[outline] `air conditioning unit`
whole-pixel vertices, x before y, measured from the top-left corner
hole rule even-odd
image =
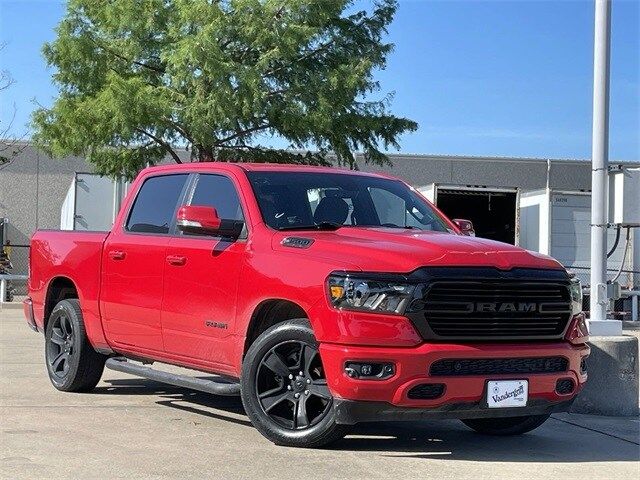
[[[609,193],[610,223],[626,226],[640,227],[640,168],[627,168],[612,172],[610,176]]]

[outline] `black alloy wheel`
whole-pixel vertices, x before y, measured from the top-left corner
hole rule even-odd
[[[66,299],[60,301],[52,310],[45,328],[45,361],[49,378],[56,389],[69,392],[87,392],[92,390],[100,380],[104,367],[106,356],[96,352],[87,337],[81,307],[78,299]]]
[[[241,395],[244,408],[253,425],[268,439],[278,445],[307,448],[317,448],[326,446],[344,437],[351,427],[338,422],[333,396],[327,382],[327,375],[322,363],[319,344],[308,319],[300,318],[283,321],[267,329],[253,340],[244,357],[241,376]]]
[[[256,378],[255,388],[261,408],[272,421],[285,429],[298,430],[309,428],[319,423],[331,409],[332,396],[328,388],[319,354],[317,348],[303,341],[290,340],[280,343],[268,351],[261,359]]]
[[[69,373],[71,363],[76,352],[74,344],[75,338],[73,324],[70,319],[65,313],[61,313],[60,315],[53,319],[52,331],[46,347],[47,357],[47,362],[50,368],[50,372],[61,381],[65,379]]]

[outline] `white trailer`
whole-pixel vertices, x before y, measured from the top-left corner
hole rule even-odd
[[[477,237],[487,238],[517,245],[519,244],[519,213],[520,191],[517,187],[509,188],[472,185],[457,185],[432,183],[417,189],[450,218],[460,218],[472,220]]]
[[[129,186],[128,182],[121,180],[115,181],[109,178],[89,173],[75,173],[62,206],[60,225],[61,230],[109,231],[119,210],[121,202]]]
[[[583,191],[566,191],[546,189],[522,193],[520,200],[520,245],[525,248],[552,256],[563,264],[566,268],[574,270],[584,282],[588,283],[585,273],[589,271],[590,259],[591,193]],[[624,248],[624,235],[621,235],[617,247],[609,258],[607,267],[613,277],[614,271],[621,267]],[[614,245],[617,233],[615,227],[608,230],[608,245],[610,250]],[[633,255],[630,247],[624,266],[625,270],[633,270]],[[633,283],[632,275],[622,275],[619,281],[623,284]]]

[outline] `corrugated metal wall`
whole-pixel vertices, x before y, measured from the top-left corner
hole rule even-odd
[[[81,158],[73,157],[53,159],[26,144],[24,149],[10,164],[0,168],[0,216],[8,217],[10,221],[8,237],[13,244],[27,244],[31,234],[38,228],[59,228],[60,209],[75,172],[93,172],[92,167]],[[411,155],[390,155],[393,167],[376,167],[360,164],[362,171],[382,171],[399,177],[418,188],[435,182],[458,185],[477,185],[509,187],[520,187],[523,191],[545,188],[547,183],[547,161],[540,159],[518,159],[482,157]],[[551,160],[550,187],[555,189],[572,190],[588,190],[590,186],[590,164],[586,162]]]

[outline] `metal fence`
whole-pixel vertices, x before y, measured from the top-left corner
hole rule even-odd
[[[13,266],[13,268],[6,273],[17,275],[28,275],[29,267],[29,245],[5,245],[2,247],[7,254]],[[17,296],[22,296],[27,294],[27,288],[26,281],[16,280],[12,280],[11,283],[15,290],[14,293]]]
[[[640,271],[634,270],[623,269],[621,274],[617,280],[622,287],[622,297],[616,300],[610,302],[609,312],[612,317],[621,320],[638,320],[638,309],[640,285]],[[581,266],[570,266],[566,268],[573,272],[580,280],[583,286],[588,291],[590,284],[590,268]],[[589,303],[590,299],[590,295],[588,293],[583,296],[583,308],[587,313],[590,307]],[[618,269],[607,269],[607,280],[612,281],[618,273]]]
[[[617,280],[624,289],[632,290],[640,285],[640,271],[636,270],[623,269],[621,275]],[[583,266],[566,266],[567,270],[575,273],[576,277],[579,278],[583,287],[588,287],[590,284],[590,268]],[[611,281],[617,275],[618,271],[617,269],[607,269],[607,280]]]

